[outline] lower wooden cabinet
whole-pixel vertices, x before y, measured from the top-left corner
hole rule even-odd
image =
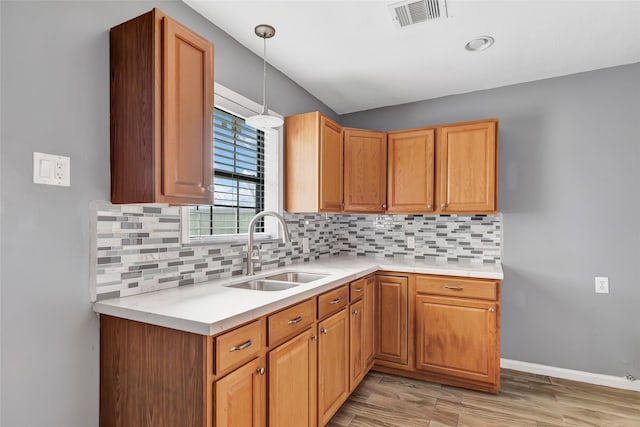
[[[375,346],[375,324],[376,326],[375,309],[376,276],[371,276],[365,279],[365,289],[363,314],[364,330],[363,357],[368,370],[374,364]]]
[[[318,416],[320,425],[324,426],[338,410],[349,394],[349,321],[347,315],[347,309],[344,309],[319,323],[318,354]]]
[[[469,386],[481,390],[498,393],[500,381],[499,320],[499,285],[498,281],[463,278],[428,276],[417,276],[416,283],[417,292],[415,299],[416,321],[416,339],[415,366],[416,370],[434,376],[434,380],[443,379],[455,385]]]
[[[500,281],[444,276],[378,274],[344,285],[216,336],[205,336],[105,315],[101,315],[100,366],[100,426],[217,427],[322,427],[326,425],[370,369],[494,393],[499,392],[500,376]]]
[[[366,361],[364,351],[365,334],[364,323],[364,300],[361,299],[351,305],[349,309],[350,337],[350,354],[349,373],[349,391],[352,392],[362,380],[366,372]]]
[[[377,334],[375,357],[378,360],[391,362],[405,366],[408,362],[408,277],[403,277],[384,275],[377,275],[376,304],[376,327]]]
[[[418,296],[416,302],[417,329],[416,368],[420,370],[478,381],[493,383],[497,370],[495,349],[497,326],[497,305],[491,302],[424,296]]]
[[[215,426],[252,427],[262,427],[266,425],[266,392],[267,388],[266,375],[267,370],[265,357],[261,357],[234,371],[214,384],[214,412]]]
[[[315,327],[309,329],[269,352],[268,357],[268,388],[269,426],[276,427],[297,427],[304,426],[315,427],[317,423],[317,338]]]

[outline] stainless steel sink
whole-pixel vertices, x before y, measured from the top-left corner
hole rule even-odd
[[[252,290],[261,291],[279,291],[291,288],[300,285],[297,283],[283,281],[279,281],[260,279],[256,280],[251,280],[231,285],[227,285],[227,287],[232,287],[236,288]]]
[[[328,276],[328,274],[311,273],[301,272],[283,272],[278,274],[272,275],[262,279],[254,279],[225,286],[236,288],[260,291],[280,291],[318,280]]]
[[[265,281],[266,280],[271,280],[287,282],[302,283],[307,283],[315,281],[323,278],[328,276],[328,274],[311,273],[301,272],[284,272],[278,274],[266,277]]]

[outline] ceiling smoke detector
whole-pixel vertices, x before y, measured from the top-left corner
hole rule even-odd
[[[396,28],[403,28],[420,23],[438,20],[448,17],[446,0],[404,0],[406,1],[397,2],[389,5],[389,10]]]

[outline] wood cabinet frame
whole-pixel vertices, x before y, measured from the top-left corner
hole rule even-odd
[[[110,114],[111,203],[167,203],[180,205],[199,204],[211,204],[213,195],[209,188],[212,183],[213,145],[212,137],[213,99],[213,44],[180,24],[159,10],[152,11],[112,28],[110,32],[111,97]]]
[[[100,423],[105,427],[138,425],[214,427],[214,415],[224,419],[233,411],[218,415],[214,414],[214,401],[224,398],[218,393],[227,393],[233,399],[233,390],[225,390],[226,385],[244,387],[258,393],[252,401],[257,405],[249,409],[258,414],[277,411],[276,403],[269,401],[267,389],[280,395],[274,399],[303,405],[295,398],[281,396],[286,387],[275,388],[269,381],[271,368],[287,371],[286,349],[303,350],[293,362],[297,369],[304,365],[312,367],[307,377],[309,387],[308,400],[317,404],[308,411],[309,426],[325,426],[369,369],[422,380],[426,380],[493,393],[498,393],[500,386],[500,281],[380,271],[351,284],[366,287],[364,297],[354,296],[352,305],[348,305],[348,284],[340,285],[324,293],[261,317],[214,336],[204,336],[101,314],[100,343]],[[423,304],[471,312],[471,320],[482,318],[487,332],[486,355],[486,370],[469,368],[463,363],[446,365],[424,355],[425,331]],[[378,289],[380,277],[397,293],[400,304],[400,331],[393,339],[400,339],[399,354],[380,354],[381,299],[386,294]],[[377,327],[374,335],[376,359],[366,357],[368,341],[360,328],[357,337],[351,334],[350,313],[354,306],[366,310],[368,297],[373,293],[376,314],[370,319]],[[248,360],[243,358],[225,364],[216,372],[214,362],[218,341],[224,344],[223,350],[247,340],[247,334],[260,334],[260,349]],[[322,300],[330,302],[340,298],[338,310],[323,310],[299,331],[290,334],[279,332],[282,318],[301,324]],[[364,368],[352,370],[352,340],[362,351],[361,362]],[[323,340],[322,328],[329,333],[342,331],[332,344]],[[263,339],[271,322],[273,338]],[[324,388],[333,387],[332,395],[323,396]],[[462,291],[450,290],[456,284],[466,288]],[[289,318],[302,312],[303,321]],[[367,317],[363,316],[361,324],[366,331]],[[274,421],[286,426],[280,419]],[[299,359],[301,353],[306,360]]]

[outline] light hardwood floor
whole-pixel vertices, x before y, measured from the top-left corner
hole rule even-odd
[[[368,427],[379,426],[398,427],[489,426],[528,427],[557,426],[640,427],[640,393],[509,370],[502,370],[501,378],[502,388],[498,396],[399,377],[371,371],[326,427]]]

